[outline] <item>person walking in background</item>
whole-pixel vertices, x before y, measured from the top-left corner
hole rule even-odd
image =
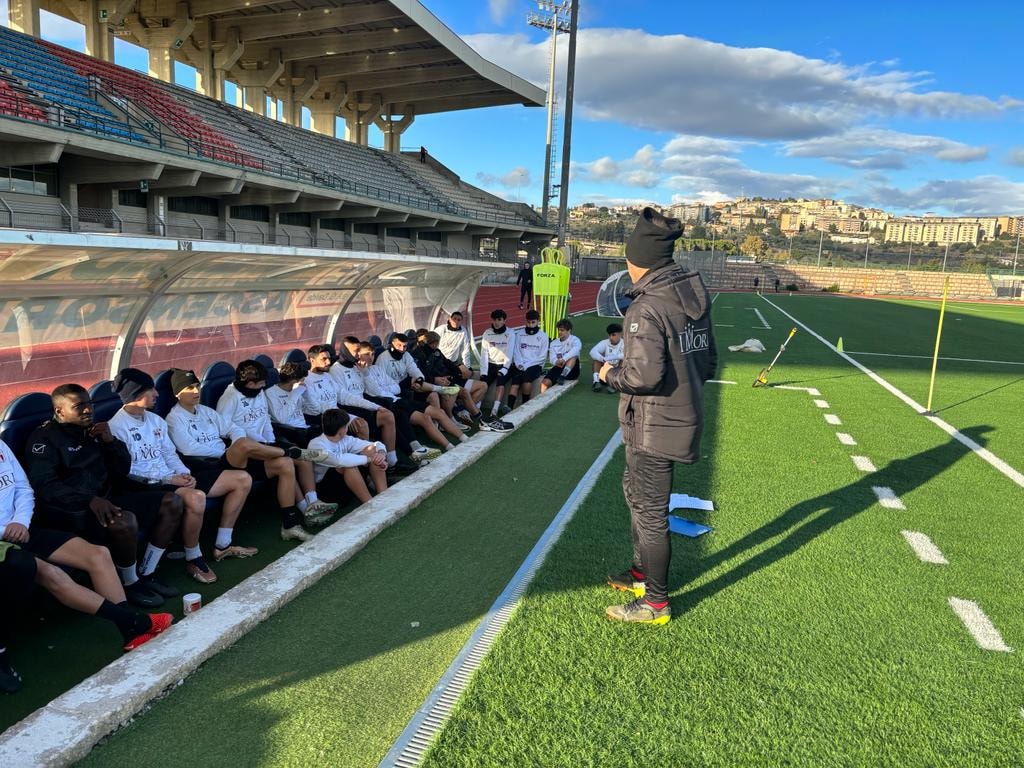
[[[516,284],[520,287],[520,296],[518,308],[523,310],[526,305],[532,302],[533,296],[533,286],[532,265],[528,260],[519,271]]]
[[[691,464],[699,460],[703,418],[703,386],[714,374],[717,358],[711,323],[709,294],[698,272],[687,272],[673,261],[674,242],[682,233],[681,223],[645,207],[626,245],[627,268],[634,285],[629,294],[634,300],[625,314],[623,359],[617,366],[607,361],[599,372],[600,379],[620,394],[619,417],[626,453],[626,469],[623,476],[623,492],[630,511],[633,543],[633,562],[628,570],[608,577],[609,586],[632,593],[636,599],[624,605],[610,605],[605,611],[610,620],[663,625],[671,619],[667,581],[671,549],[667,516],[675,463]]]

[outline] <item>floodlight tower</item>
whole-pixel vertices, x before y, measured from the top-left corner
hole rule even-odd
[[[542,209],[542,217],[547,223],[550,203],[553,196],[551,192],[551,178],[555,97],[555,85],[557,38],[558,32],[570,32],[569,22],[564,18],[568,13],[569,7],[568,0],[559,4],[545,0],[538,0],[537,5],[542,13],[531,13],[527,15],[527,23],[531,26],[551,31],[549,74],[547,98],[547,122]]]

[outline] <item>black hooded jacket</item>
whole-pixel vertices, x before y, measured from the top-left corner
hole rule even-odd
[[[686,271],[674,264],[649,272],[640,279],[629,294],[634,299],[624,318],[624,357],[619,366],[608,371],[605,381],[620,394],[619,414],[624,443],[640,451],[683,463],[695,463],[700,457],[700,441],[703,428],[703,384],[714,376],[717,365],[717,355],[711,326],[709,293],[698,273]]]

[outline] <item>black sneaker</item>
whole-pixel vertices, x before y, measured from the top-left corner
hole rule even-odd
[[[165,601],[164,597],[151,589],[142,579],[124,588],[127,600],[134,605],[143,608],[151,608],[161,606]]]
[[[7,693],[17,693],[23,686],[23,682],[20,675],[10,664],[5,653],[0,655],[0,691]]]
[[[636,579],[633,575],[632,569],[628,569],[620,573],[607,575],[607,584],[615,589],[622,591],[631,593],[634,597],[639,598],[644,597],[646,585],[645,581]]]
[[[401,459],[394,465],[387,470],[387,474],[394,476],[405,476],[411,474],[419,469],[420,465],[412,461]]]
[[[165,598],[181,596],[180,590],[157,579],[153,573],[149,575],[140,577],[140,581],[148,588],[152,591]]]
[[[601,391],[602,389],[602,385],[600,381],[594,381],[592,385],[592,391],[596,393]]]
[[[508,432],[514,430],[514,425],[497,417],[481,420],[480,429],[485,431],[504,432]]]

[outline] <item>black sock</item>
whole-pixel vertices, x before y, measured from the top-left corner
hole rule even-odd
[[[287,529],[300,525],[303,521],[303,518],[300,512],[296,506],[293,505],[282,509],[282,526]]]
[[[527,403],[529,400],[531,396],[529,395],[525,395],[524,393],[522,400],[523,404]]]
[[[97,611],[96,616],[114,622],[126,642],[148,631],[152,625],[149,616],[138,613],[129,608],[127,602],[115,604],[105,599]]]
[[[295,446],[291,446],[285,449],[285,455],[292,460],[296,460],[300,458],[301,454],[301,449]]]
[[[511,393],[508,397],[508,405],[510,409],[514,408],[516,403],[517,395],[511,395]]]

